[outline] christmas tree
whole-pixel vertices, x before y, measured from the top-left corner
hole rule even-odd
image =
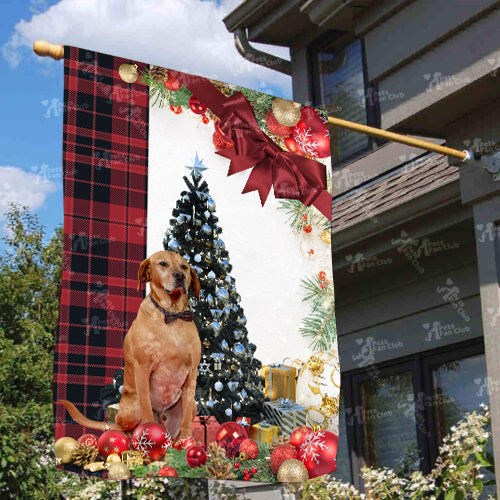
[[[181,254],[196,272],[201,284],[200,301],[190,296],[190,305],[194,312],[194,320],[197,326],[202,346],[202,354],[198,372],[196,395],[199,415],[213,415],[221,423],[242,416],[257,420],[261,418],[261,409],[264,401],[263,388],[264,379],[257,374],[262,365],[254,356],[256,346],[248,341],[245,315],[240,303],[241,298],[236,291],[235,279],[230,275],[232,268],[225,245],[220,236],[222,232],[215,214],[215,202],[210,196],[207,182],[203,179],[202,171],[207,169],[196,153],[193,165],[186,167],[191,170],[191,175],[183,177],[188,189],[182,192],[172,212],[172,218],[164,240],[164,248]]]

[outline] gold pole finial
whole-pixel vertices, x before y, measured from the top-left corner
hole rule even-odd
[[[63,59],[64,55],[64,46],[57,44],[51,44],[43,40],[36,40],[33,45],[33,50],[37,55],[42,56],[47,56],[57,60]]]

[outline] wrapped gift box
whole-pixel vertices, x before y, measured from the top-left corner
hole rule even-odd
[[[276,424],[279,428],[280,432],[289,436],[294,429],[302,425],[306,425],[306,409],[297,403],[291,400],[283,398],[278,399],[280,400],[264,403],[264,413],[269,422]]]
[[[119,409],[119,403],[115,403],[110,405],[107,407],[107,422],[110,423],[115,423],[115,419]]]
[[[278,437],[278,428],[276,425],[270,424],[265,420],[257,424],[251,425],[251,438],[260,443],[266,442],[268,443],[272,443],[272,441]]]
[[[246,417],[237,417],[236,422],[243,426],[245,429],[247,433],[247,436],[250,437],[250,431],[251,423],[251,419]]]
[[[264,367],[265,387],[265,396],[272,400],[276,400],[282,397],[295,400],[296,392],[296,370],[294,367],[278,364],[273,364]]]
[[[215,437],[218,429],[220,425],[217,421],[214,416],[198,416],[194,418],[192,425],[192,435],[202,443],[206,448],[211,442],[215,441]]]

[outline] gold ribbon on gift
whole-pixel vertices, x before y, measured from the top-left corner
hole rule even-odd
[[[305,364],[305,362],[297,358],[293,359],[293,360],[289,357],[287,357],[283,359],[282,364],[285,365],[288,359],[289,362],[289,366],[293,366],[296,370],[296,377],[297,379],[299,375],[301,370]]]

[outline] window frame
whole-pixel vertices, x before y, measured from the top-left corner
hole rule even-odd
[[[485,353],[483,336],[461,342],[441,347],[366,367],[342,373],[341,384],[344,402],[345,430],[347,437],[349,464],[352,484],[360,491],[364,491],[364,484],[360,477],[360,470],[365,464],[365,457],[363,439],[363,424],[360,420],[361,413],[356,412],[357,407],[361,408],[360,383],[373,378],[369,371],[376,367],[378,376],[383,377],[411,370],[415,402],[419,393],[423,393],[425,398],[433,395],[432,367],[449,361],[458,360]],[[425,474],[429,473],[433,466],[438,455],[438,436],[433,413],[434,405],[424,405],[423,410],[416,403],[415,408],[417,444],[419,450],[420,470]],[[348,418],[349,413],[354,418]],[[419,424],[423,423],[423,430]]]
[[[372,95],[377,95],[378,85],[374,82],[370,82],[368,76],[365,43],[364,38],[355,36],[351,33],[331,29],[313,41],[307,48],[308,69],[311,76],[309,80],[309,94],[314,106],[321,108],[321,88],[319,68],[319,53],[326,48],[338,48],[345,47],[359,39],[361,43],[361,57],[363,72],[363,79],[365,96]],[[336,170],[358,159],[375,150],[386,142],[386,140],[369,135],[368,138],[368,145],[364,148],[334,163],[333,168]],[[367,125],[376,127],[380,127],[381,120],[380,115],[380,105],[378,99],[366,99],[365,102]]]

